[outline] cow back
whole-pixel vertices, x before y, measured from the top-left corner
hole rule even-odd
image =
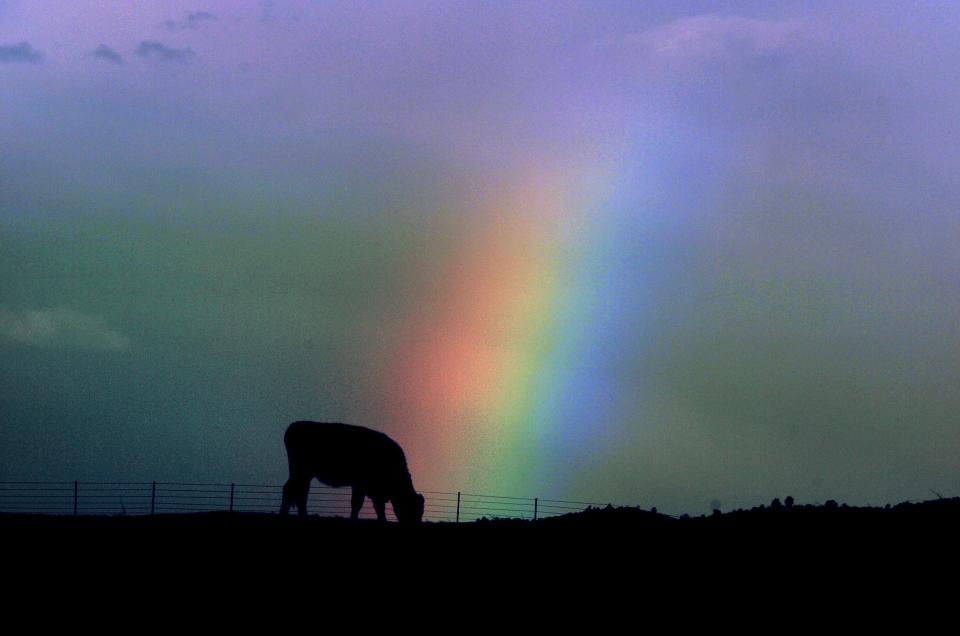
[[[385,434],[365,427],[340,423],[300,421],[290,424],[283,439],[287,450],[291,474],[309,475],[333,487],[354,486],[359,487],[371,494],[382,494],[387,496],[413,489],[404,454],[399,445]]]

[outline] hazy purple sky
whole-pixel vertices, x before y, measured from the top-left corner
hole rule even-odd
[[[425,487],[609,499],[699,513],[714,499],[728,508],[792,494],[800,500],[898,501],[950,490],[960,479],[960,248],[960,5],[948,2],[116,2],[0,2],[0,478],[284,480],[281,429],[292,419],[337,419],[388,430],[416,453],[411,466]],[[477,398],[454,386],[441,402],[417,368],[403,343],[419,341],[441,367],[476,382]],[[480,317],[452,329],[442,308],[460,292],[457,308]],[[394,375],[414,377],[417,399],[390,394]],[[502,269],[518,281],[520,293],[496,277]],[[506,319],[511,337],[490,336]]]

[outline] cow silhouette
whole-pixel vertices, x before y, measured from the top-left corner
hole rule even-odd
[[[365,427],[345,424],[298,421],[289,425],[284,436],[289,466],[289,478],[283,488],[281,515],[288,515],[291,505],[295,505],[301,518],[307,515],[306,502],[312,478],[334,487],[352,486],[351,519],[357,519],[366,497],[370,496],[379,521],[386,521],[385,504],[389,500],[400,523],[421,522],[424,509],[424,497],[415,491],[403,451],[397,443],[385,434]]]

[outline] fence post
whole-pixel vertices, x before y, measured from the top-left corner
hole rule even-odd
[[[235,484],[231,482],[230,500],[229,511],[232,513],[234,509],[234,496]]]
[[[73,510],[74,517],[78,514],[78,481],[75,481],[74,484]]]
[[[152,484],[151,494],[150,513],[151,517],[155,512],[156,488],[156,483],[155,480]]]
[[[534,503],[534,505],[533,520],[536,521],[538,517],[538,498],[535,498]]]
[[[459,523],[460,509],[460,504],[461,494],[458,490],[457,497],[456,518],[456,523]]]

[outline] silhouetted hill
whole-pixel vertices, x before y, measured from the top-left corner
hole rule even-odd
[[[13,579],[37,577],[43,586],[67,573],[94,581],[195,579],[221,587],[241,584],[256,587],[305,582],[304,594],[315,585],[344,589],[379,584],[429,585],[437,594],[455,594],[458,590],[546,588],[594,587],[623,595],[638,590],[703,588],[704,595],[745,585],[764,588],[764,581],[791,588],[877,582],[929,581],[928,573],[945,567],[960,528],[960,497],[878,508],[837,505],[768,505],[720,514],[675,518],[635,507],[595,508],[542,520],[483,519],[470,523],[426,523],[416,526],[322,517],[300,519],[269,514],[219,513],[100,517],[0,515],[0,532],[7,550],[5,565]]]
[[[285,519],[273,514],[212,512],[145,515],[92,516],[0,514],[0,528],[3,532],[38,537],[52,531],[64,537],[74,533],[99,537],[156,532],[176,537],[182,534],[224,533],[228,536],[250,532],[289,533],[294,536],[302,532],[368,536],[377,534],[388,537],[398,534],[435,537],[465,534],[478,539],[488,532],[536,533],[542,535],[572,531],[621,531],[696,532],[706,536],[715,531],[731,528],[746,530],[768,528],[773,524],[786,529],[815,526],[832,530],[871,525],[876,531],[892,527],[925,531],[960,522],[960,498],[946,498],[919,502],[909,502],[881,507],[856,507],[830,501],[823,505],[793,505],[788,507],[777,503],[723,513],[716,511],[711,515],[675,517],[636,507],[589,507],[582,511],[539,519],[535,521],[506,518],[482,518],[474,522],[454,523],[425,522],[421,525],[402,528],[395,523],[380,524],[372,520],[351,521],[345,518],[312,516],[305,520]]]
[[[818,540],[862,534],[864,539],[894,534],[900,537],[935,537],[960,530],[960,497],[880,507],[855,507],[829,502],[824,505],[785,505],[778,503],[705,516],[677,518],[634,507],[603,507],[533,521],[483,518],[471,523],[426,523],[410,527],[334,517],[282,518],[275,514],[231,513],[224,512],[143,516],[86,516],[0,515],[0,529],[5,537],[26,546],[45,545],[50,551],[66,551],[79,544],[109,548],[123,546],[152,550],[175,546],[188,551],[210,542],[223,546],[240,542],[249,554],[258,550],[282,550],[304,540],[325,545],[360,545],[402,543],[436,551],[449,545],[460,551],[501,548],[507,550],[564,542],[569,536],[594,536],[597,549],[611,549],[652,536],[664,542],[694,540],[701,542],[738,537],[754,541],[775,531],[780,539],[800,534],[807,545]],[[564,547],[568,553],[586,548],[580,543]]]

